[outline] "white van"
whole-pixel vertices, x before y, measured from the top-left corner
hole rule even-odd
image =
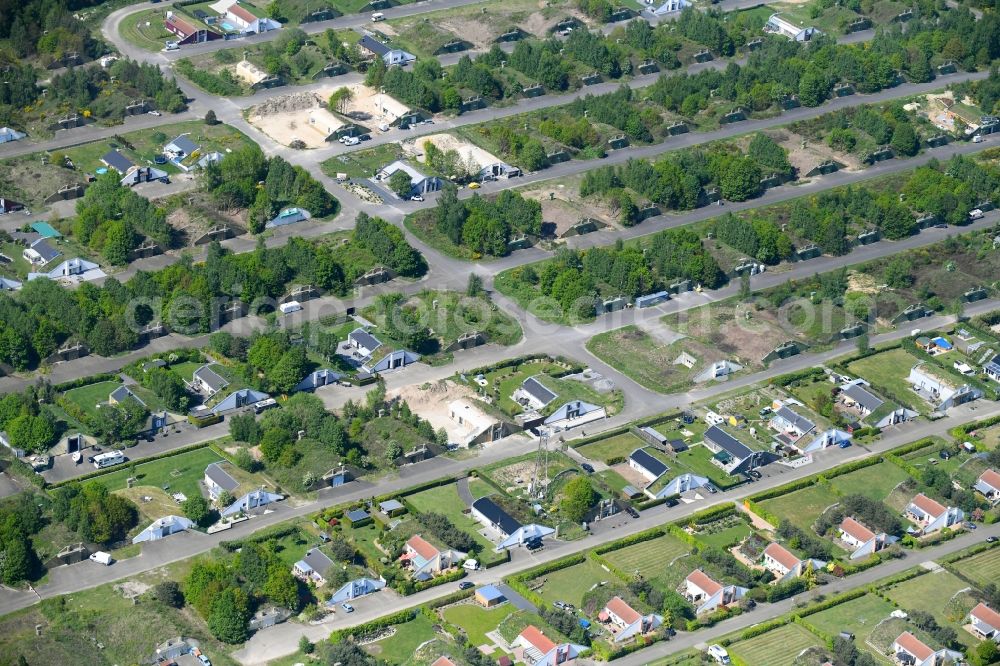
[[[102,453],[94,457],[93,462],[96,469],[101,469],[126,462],[126,458],[121,451],[112,451],[110,452]]]
[[[98,552],[92,553],[89,557],[90,560],[106,566],[110,566],[113,562],[113,559],[109,552],[99,551]]]
[[[352,146],[360,144],[360,139],[357,137],[350,136],[352,137],[345,137],[343,142],[345,146]]]
[[[378,129],[383,132],[387,132],[390,130],[390,126],[386,123],[381,123],[378,125]]]
[[[479,564],[477,560],[473,559],[467,559],[463,564],[463,568],[467,571],[475,571],[479,569]]]
[[[385,18],[384,14],[380,12],[376,12],[371,15],[371,20],[374,22],[382,21],[386,19]]]
[[[730,658],[726,649],[716,643],[708,647],[708,654],[719,664],[730,664],[731,662]]]
[[[972,210],[968,213],[969,220],[976,220],[984,218],[984,213],[981,209],[977,208]]]

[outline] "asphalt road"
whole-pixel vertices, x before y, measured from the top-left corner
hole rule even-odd
[[[643,512],[637,520],[620,515],[610,519],[616,527],[577,541],[550,543],[534,554],[516,549],[509,564],[475,572],[466,578],[477,585],[496,584],[509,575],[592,548],[601,543],[622,538],[687,516],[711,506],[735,502],[765,489],[817,473],[823,469],[864,457],[924,437],[943,434],[952,426],[969,417],[953,416],[942,421],[907,424],[890,432],[879,442],[866,449],[829,449],[816,455],[814,464],[792,469],[778,464],[767,467],[770,474],[760,481],[711,496],[709,500],[698,501],[670,508],[661,506]],[[306,626],[288,623],[257,632],[234,656],[247,666],[254,666],[295,653],[302,634],[315,642],[326,638],[331,631],[357,625],[407,607],[415,607],[454,592],[454,585],[443,585],[403,599],[391,591],[352,601],[355,612],[348,614],[339,612],[320,625]],[[791,609],[793,599],[776,604],[762,604],[753,612],[703,631],[684,634],[676,639],[633,654],[628,664],[644,664],[657,657],[691,647],[706,640],[709,635],[716,636],[778,616]],[[916,565],[925,558],[931,559],[972,544],[990,534],[1000,535],[1000,525],[994,525],[954,540],[937,548],[920,551],[857,575],[819,588],[810,595],[826,594],[868,584],[880,578]],[[999,407],[988,413],[1000,413]]]

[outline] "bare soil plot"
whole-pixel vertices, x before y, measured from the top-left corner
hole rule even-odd
[[[399,397],[408,404],[412,412],[431,423],[436,431],[443,427],[448,433],[450,438],[455,439],[464,428],[449,417],[448,406],[452,401],[464,398],[475,398],[475,393],[471,388],[457,384],[450,380],[443,380],[427,385],[412,385],[390,390],[386,393],[388,399]]]
[[[428,141],[443,152],[454,150],[468,165],[473,163],[480,169],[502,161],[502,160],[479,146],[451,134],[442,133],[405,140],[401,144],[402,150],[407,156],[414,157],[419,163],[424,163],[426,159],[424,146]]]
[[[579,183],[575,180],[570,183],[547,183],[521,190],[520,195],[539,201],[542,207],[543,233],[547,236],[561,237],[574,225],[586,219],[595,220],[602,224],[612,224],[617,226],[617,212],[598,197],[581,197],[579,193]]]
[[[849,153],[834,150],[824,143],[805,141],[801,135],[784,130],[768,133],[778,144],[788,152],[788,159],[801,177],[821,163],[831,160],[845,164],[848,171],[856,171],[861,170],[863,166],[856,156]]]
[[[754,309],[739,303],[723,302],[685,312],[678,315],[668,315],[661,320],[668,326],[727,356],[736,362],[745,365],[761,366],[763,357],[785,341],[802,338],[790,323],[784,309],[777,311],[770,308]]]

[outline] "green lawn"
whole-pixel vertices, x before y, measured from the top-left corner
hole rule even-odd
[[[89,416],[96,417],[98,413],[97,404],[107,403],[110,393],[120,386],[122,382],[114,381],[105,381],[74,388],[64,393],[64,397],[80,406]]]
[[[324,173],[332,178],[336,177],[338,173],[345,173],[351,178],[363,179],[371,177],[385,166],[403,157],[403,151],[397,143],[386,143],[375,147],[330,158],[321,164],[321,168]]]
[[[825,484],[815,484],[815,485],[767,500],[760,502],[762,507],[808,532],[812,531],[812,526],[816,520],[826,508],[838,502],[838,497],[833,494]]]
[[[587,349],[596,356],[640,384],[654,391],[665,394],[680,391],[693,385],[694,378],[713,362],[723,358],[723,354],[690,338],[686,338],[667,344],[634,325],[593,336],[587,343]],[[691,354],[699,361],[691,369],[682,364],[675,364],[674,360],[683,352]]]
[[[170,493],[180,492],[189,497],[200,495],[199,482],[204,476],[205,468],[210,464],[224,459],[208,446],[200,449],[136,465],[135,472],[138,486],[152,486],[163,489]],[[126,479],[131,476],[130,465],[127,464],[121,468],[95,478],[110,490],[119,490],[127,487]]]
[[[968,587],[967,583],[948,571],[927,573],[884,590],[886,595],[905,609],[916,610],[924,610],[932,613],[940,624],[954,626],[960,635],[964,633],[947,613],[948,604],[959,591]]]
[[[832,478],[829,483],[841,495],[861,494],[873,499],[881,500],[886,498],[892,490],[900,483],[910,478],[906,472],[892,462],[886,461],[843,475]]]
[[[917,362],[916,358],[902,349],[892,349],[887,351],[876,354],[854,361],[848,365],[848,369],[853,373],[869,381],[875,388],[876,392],[882,387],[891,395],[909,403],[914,409],[926,413],[929,409],[927,403],[911,390],[911,386],[907,380],[910,370]]]
[[[394,625],[396,630],[394,634],[387,638],[365,646],[365,650],[382,660],[392,664],[401,664],[407,662],[422,643],[435,637],[436,633],[433,628],[433,623],[425,614],[417,613],[414,619],[402,624]]]
[[[616,577],[590,560],[585,560],[583,563],[545,574],[543,585],[536,590],[546,602],[563,601],[581,607],[584,594],[596,585],[603,581],[617,581]]]
[[[610,459],[617,458],[626,458],[634,449],[647,445],[629,431],[606,439],[596,441],[577,448],[577,452],[591,460],[606,462]]]
[[[204,363],[183,361],[169,366],[169,369],[185,381],[189,382],[192,380],[193,374],[197,369],[201,367]]]
[[[621,475],[614,471],[609,469],[597,473],[595,476],[605,483],[609,488],[617,493],[621,493],[627,485],[631,485]]]
[[[751,527],[745,523],[741,522],[738,524],[715,532],[707,533],[699,533],[697,536],[698,540],[707,545],[712,547],[723,548],[728,548],[734,545],[750,534],[752,531]]]
[[[485,634],[496,629],[500,622],[516,610],[512,604],[506,603],[490,609],[483,608],[474,604],[464,604],[448,607],[443,614],[444,620],[463,629],[472,645],[477,646],[492,643]]]
[[[806,617],[806,621],[820,630],[834,636],[843,631],[849,631],[855,634],[858,645],[863,644],[874,627],[888,616],[895,608],[891,603],[873,594],[863,596]]]
[[[165,29],[163,22],[164,16],[164,9],[153,8],[131,15],[120,23],[120,33],[127,41],[148,51],[158,51],[164,49],[165,41],[177,39],[174,35]]]
[[[966,577],[980,585],[1000,582],[1000,548],[993,548],[957,562],[954,566]]]
[[[434,512],[443,514],[451,520],[456,526],[472,536],[483,547],[477,557],[482,563],[488,563],[505,559],[501,555],[494,552],[495,545],[479,533],[480,524],[469,515],[462,512],[467,508],[459,495],[456,484],[449,484],[417,493],[406,498],[419,513],[426,512]]]
[[[628,573],[639,572],[645,577],[651,579],[659,577],[660,573],[671,565],[676,558],[690,552],[690,546],[672,535],[667,534],[663,536],[604,554],[603,557],[614,566]]]
[[[792,666],[797,656],[804,650],[821,644],[820,640],[806,629],[794,623],[790,623],[779,628],[747,640],[734,643],[727,648],[730,653],[755,666]]]

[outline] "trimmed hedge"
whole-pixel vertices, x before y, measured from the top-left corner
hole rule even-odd
[[[601,555],[633,545],[654,539],[665,535],[666,533],[662,528],[656,527],[592,549],[596,554]]]
[[[462,568],[458,568],[448,573],[435,577],[428,581],[419,582],[414,585],[413,594],[444,584],[460,580],[466,576],[466,571]],[[410,596],[408,594],[404,596]]]
[[[65,392],[80,387],[107,381],[118,381],[118,375],[111,373],[100,373],[98,374],[90,375],[58,384],[53,387],[57,392]]]
[[[418,611],[411,608],[363,623],[354,627],[336,630],[331,633],[328,640],[332,643],[338,643],[346,638],[359,635],[363,636],[395,624],[402,624],[414,620]]]
[[[234,552],[248,544],[255,543],[259,543],[273,539],[279,539],[292,534],[298,530],[296,523],[291,525],[278,526],[253,534],[241,539],[229,541],[223,541],[218,545],[229,552]]]

